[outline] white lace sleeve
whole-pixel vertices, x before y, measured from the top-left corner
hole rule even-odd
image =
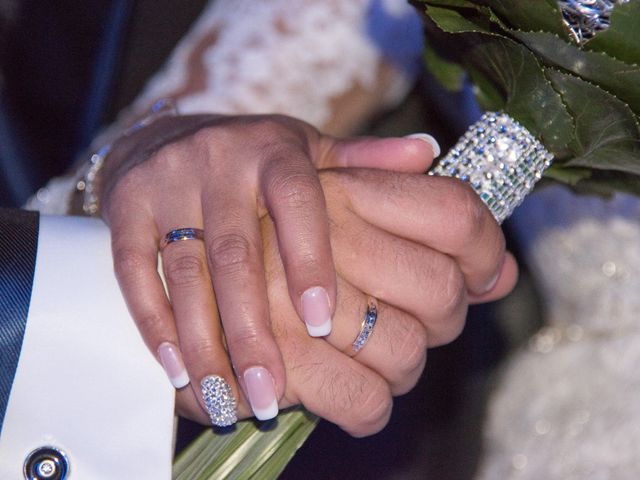
[[[280,113],[298,117],[318,127],[328,127],[335,118],[335,109],[345,107],[337,103],[344,96],[359,90],[369,93],[376,101],[369,100],[372,108],[392,104],[405,95],[412,80],[408,65],[399,65],[398,58],[390,58],[385,43],[402,41],[402,36],[415,31],[419,21],[413,8],[404,0],[218,0],[210,3],[192,30],[179,45],[164,69],[151,80],[138,102],[140,110],[159,97],[174,97],[181,112],[190,113],[209,111],[224,113]],[[356,110],[361,110],[356,94],[350,100]],[[414,44],[414,55],[419,55],[421,45],[419,41]],[[382,28],[374,36],[371,32],[377,22]],[[342,130],[350,130],[349,126],[340,122]]]
[[[341,135],[353,132],[375,112],[400,100],[411,86],[421,50],[421,22],[415,10],[404,0],[211,0],[193,27],[176,48],[163,69],[153,77],[133,106],[121,115],[122,123],[144,111],[158,98],[173,98],[181,113],[217,112],[230,114],[253,113],[279,113],[298,117],[330,133]],[[61,213],[67,210],[68,200],[75,186],[74,178],[54,179],[27,203],[27,207],[51,213]]]

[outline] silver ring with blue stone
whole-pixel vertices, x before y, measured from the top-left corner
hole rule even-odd
[[[360,331],[356,338],[352,344],[352,355],[357,354],[366,344],[372,333],[378,317],[378,307],[377,298],[370,296],[368,299],[367,308],[361,326]]]
[[[158,248],[162,251],[167,245],[177,241],[192,240],[204,240],[204,232],[202,229],[189,227],[187,228],[181,228],[172,230],[165,235],[162,239]]]

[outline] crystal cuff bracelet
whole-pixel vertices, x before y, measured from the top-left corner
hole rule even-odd
[[[470,184],[490,210],[499,223],[503,222],[523,200],[543,174],[544,170],[551,164],[553,157],[530,132],[507,114],[496,112],[488,112],[483,115],[480,120],[473,124],[448,153],[428,174],[433,175],[454,177]]]

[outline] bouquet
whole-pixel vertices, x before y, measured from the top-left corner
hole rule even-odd
[[[640,0],[527,0],[413,0],[414,4],[425,14],[430,42],[424,55],[428,67],[437,79],[450,91],[460,88],[465,70],[473,83],[478,101],[485,110],[503,110],[529,130],[556,157],[545,175],[583,190],[605,193],[620,189],[640,195],[640,37],[635,30],[640,24]]]
[[[640,36],[633,30],[640,25],[640,0],[411,0],[424,15],[429,40],[424,59],[433,76],[449,90],[461,89],[466,72],[474,84],[478,101],[484,109],[503,112],[489,115],[490,124],[495,123],[497,142],[502,134],[511,135],[535,157],[540,157],[545,164],[535,169],[536,176],[547,166],[552,153],[554,160],[544,175],[584,190],[606,194],[618,189],[640,194]],[[317,418],[299,408],[281,414],[266,430],[249,421],[239,422],[231,434],[219,435],[207,430],[174,461],[174,479],[244,478],[276,478],[315,427]],[[501,205],[491,205],[492,199],[483,198],[499,221],[510,212],[516,201],[507,195],[500,199]],[[478,192],[500,192],[503,185],[490,176],[492,185],[478,184]],[[504,177],[506,181],[534,172],[505,169]],[[472,143],[469,133],[485,135],[476,125],[467,135],[467,147]],[[519,201],[535,182],[534,178],[515,200]],[[449,152],[439,167],[451,157]]]

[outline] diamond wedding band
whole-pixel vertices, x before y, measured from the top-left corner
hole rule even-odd
[[[362,320],[360,331],[356,338],[352,344],[352,355],[357,354],[364,346],[366,344],[372,333],[378,317],[378,307],[376,297],[369,297],[368,302],[367,309],[365,313],[363,321]]]

